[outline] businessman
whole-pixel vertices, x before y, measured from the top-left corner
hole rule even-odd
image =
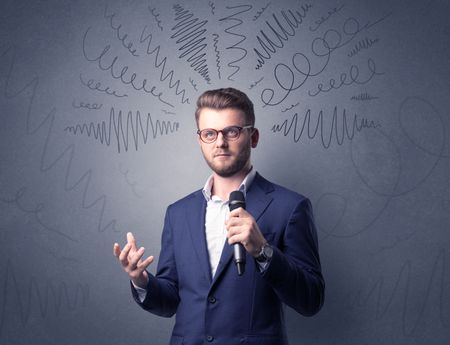
[[[166,317],[177,316],[169,345],[196,345],[205,344],[236,345],[240,344],[277,345],[288,345],[284,321],[284,304],[307,317],[319,312],[324,300],[324,282],[321,271],[316,231],[310,201],[301,195],[270,182],[261,176],[251,164],[251,150],[257,146],[259,138],[252,101],[242,92],[232,88],[205,91],[199,98],[195,115],[198,131],[198,142],[205,160],[212,172],[203,188],[190,194],[167,208],[156,275],[150,274],[146,269],[154,260],[153,256],[145,257],[143,247],[138,248],[135,238],[128,232],[125,247],[114,244],[114,254],[129,277],[134,298],[141,307],[154,314]],[[246,257],[245,272],[239,276],[234,263],[233,247],[241,244]],[[237,190],[243,192],[246,206],[229,211],[229,194]]]

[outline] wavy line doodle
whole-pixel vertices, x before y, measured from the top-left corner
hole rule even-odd
[[[212,15],[215,15],[215,10],[216,8],[214,2],[210,1],[209,2],[208,4],[210,7]]]
[[[352,95],[351,100],[358,101],[368,101],[376,99],[379,99],[379,97],[370,95],[369,93],[365,92],[366,93],[361,93],[355,96],[353,96]]]
[[[156,120],[155,123],[149,112],[144,122],[139,111],[135,112],[134,117],[132,111],[128,111],[126,122],[122,120],[122,110],[119,111],[116,118],[116,110],[112,107],[110,111],[110,115],[109,122],[103,121],[99,123],[90,122],[89,124],[78,124],[74,126],[67,126],[64,131],[77,135],[81,135],[85,134],[89,137],[93,136],[97,140],[101,143],[110,146],[112,137],[114,132],[117,145],[118,154],[121,152],[121,142],[126,152],[130,143],[130,135],[132,136],[135,150],[138,151],[140,139],[146,145],[149,138],[149,130],[151,127],[151,135],[154,140],[158,136],[167,135],[178,131],[179,127],[179,123],[177,122]],[[140,132],[142,139],[138,136]]]
[[[155,54],[155,58],[154,63],[155,68],[161,68],[159,79],[162,82],[168,79],[168,85],[170,89],[175,88],[175,93],[177,96],[181,95],[181,102],[182,104],[186,103],[190,104],[190,100],[189,97],[186,97],[186,89],[180,89],[180,78],[173,82],[174,76],[174,70],[172,69],[166,73],[165,69],[166,69],[167,56],[165,56],[159,61],[160,55],[159,57],[161,46],[157,45],[152,51],[151,46],[153,37],[152,33],[146,33],[147,29],[147,26],[144,26],[139,40],[141,44],[142,43],[147,42],[147,47],[146,51],[147,55],[151,55]]]
[[[153,96],[163,103],[171,107],[175,107],[172,104],[162,98],[163,92],[156,93],[156,86],[152,86],[150,89],[147,85],[148,79],[143,77],[142,80],[138,81],[138,75],[135,71],[127,78],[127,74],[130,66],[126,65],[121,68],[116,65],[119,59],[118,55],[114,56],[111,62],[105,62],[105,57],[111,48],[111,46],[109,45],[104,46],[103,50],[96,58],[89,57],[86,51],[86,40],[91,27],[88,27],[83,37],[82,49],[85,60],[95,63],[96,62],[99,69],[103,71],[109,71],[112,78],[119,80],[125,85],[131,85],[134,90],[138,91],[142,91]]]
[[[198,87],[197,85],[192,78],[189,78],[189,81],[192,86],[193,87],[195,91],[198,91]]]
[[[213,36],[214,44],[214,48],[216,56],[216,63],[218,75],[219,79],[221,79],[221,75],[220,71],[221,65],[220,52],[218,48],[219,37],[220,37],[219,35],[214,33]]]
[[[256,48],[253,49],[257,56],[257,63],[255,69],[259,69],[264,65],[266,60],[270,60],[273,54],[277,52],[277,48],[279,49],[284,47],[284,41],[288,41],[290,37],[294,37],[296,33],[295,29],[298,29],[306,17],[308,12],[313,6],[309,4],[301,5],[301,10],[295,10],[281,11],[281,15],[285,23],[282,24],[276,14],[272,15],[274,23],[276,24],[277,28],[267,20],[265,22],[272,33],[274,38],[270,38],[266,32],[260,29],[260,34],[256,38],[261,48],[261,52]]]
[[[252,89],[258,85],[264,78],[265,77],[261,77],[261,78],[250,85],[249,89]]]
[[[358,42],[354,47],[348,54],[348,58],[349,56],[350,58],[358,54],[360,51],[369,49],[371,47],[380,41],[379,40],[378,38],[374,39],[371,39],[366,37],[365,39]]]
[[[242,52],[242,55],[235,60],[232,61],[227,64],[227,66],[235,70],[227,77],[228,80],[233,81],[232,77],[240,71],[240,66],[236,64],[243,60],[247,55],[247,50],[241,45],[248,37],[242,34],[240,29],[233,30],[243,24],[243,20],[236,16],[244,13],[249,11],[253,8],[252,5],[240,5],[238,6],[226,6],[226,10],[237,10],[237,11],[226,17],[219,19],[220,22],[232,21],[237,23],[226,28],[224,31],[230,35],[239,37],[239,41],[230,46],[229,46],[224,49],[229,50],[233,49]]]
[[[100,92],[105,93],[108,95],[111,95],[118,98],[127,97],[129,96],[126,94],[119,94],[114,90],[111,91],[109,87],[101,88],[102,86],[103,85],[99,82],[95,82],[95,80],[94,79],[90,79],[86,82],[83,78],[81,73],[79,77],[81,84],[85,86],[91,90]]]
[[[73,100],[72,105],[73,108],[78,109],[98,110],[99,110],[102,108],[103,104],[93,103],[86,103],[81,101],[77,102],[74,101],[76,100]]]
[[[32,306],[37,304],[39,306],[38,311],[40,315],[43,319],[50,315],[54,315],[58,316],[64,309],[71,311],[88,306],[90,298],[90,289],[89,285],[80,283],[73,284],[69,284],[63,281],[57,284],[50,282],[45,282],[41,288],[37,278],[33,276],[30,278],[25,288],[21,287],[17,281],[15,271],[9,258],[6,265],[6,273],[1,275],[4,278],[2,302],[0,312],[0,336],[6,320],[9,316],[7,313],[7,302],[14,303],[14,309],[18,311],[23,328],[27,325],[30,317],[33,312]],[[24,295],[21,291],[25,291]]]
[[[253,21],[255,21],[261,17],[261,16],[267,9],[271,4],[270,2],[265,6],[260,9],[262,10],[257,11],[257,14],[253,17]]]
[[[211,82],[206,57],[206,50],[207,46],[205,33],[208,30],[204,27],[208,21],[206,20],[201,21],[197,18],[193,18],[193,14],[189,10],[185,10],[181,5],[178,4],[173,6],[175,13],[175,21],[177,22],[171,30],[176,32],[169,37],[172,39],[178,38],[176,41],[177,44],[183,44],[178,50],[182,53],[177,57],[182,58],[186,57],[187,61],[191,63],[190,66],[206,80],[208,84]]]
[[[121,23],[117,25],[114,24],[113,19],[116,15],[116,13],[107,14],[108,10],[108,5],[106,5],[105,8],[104,13],[104,17],[105,19],[109,19],[109,24],[111,28],[115,31],[117,39],[122,43],[122,45],[132,56],[137,57],[140,55],[136,53],[137,49],[133,47],[133,43],[134,42],[130,41],[127,43],[125,42],[128,37],[128,34],[121,35],[122,24]]]
[[[430,271],[430,275],[425,290],[422,294],[423,297],[418,302],[417,295],[413,296],[411,292],[414,286],[413,277],[413,266],[411,260],[407,260],[400,269],[395,284],[387,298],[383,298],[383,293],[386,288],[385,280],[382,276],[371,286],[368,287],[367,292],[360,291],[349,300],[352,307],[363,307],[370,302],[375,301],[375,316],[378,320],[383,319],[395,302],[395,297],[398,297],[402,302],[401,306],[402,330],[403,335],[408,336],[412,335],[418,328],[420,323],[424,318],[425,310],[431,296],[433,288],[438,287],[439,291],[439,295],[438,316],[442,326],[446,328],[450,328],[450,324],[446,322],[443,297],[446,290],[445,285],[448,262],[447,253],[445,249],[441,249],[438,253]],[[410,304],[420,305],[416,309],[415,321],[409,317]],[[407,322],[409,318],[412,322]]]
[[[281,132],[286,138],[291,132],[294,142],[297,143],[301,139],[304,133],[311,140],[317,137],[319,134],[323,148],[328,149],[331,145],[332,140],[334,139],[338,145],[342,145],[345,139],[351,141],[354,137],[356,132],[360,132],[364,129],[381,127],[380,125],[370,120],[363,118],[358,118],[357,114],[354,114],[352,120],[348,120],[345,107],[343,110],[341,120],[338,119],[338,112],[337,107],[335,105],[331,122],[331,126],[327,140],[327,135],[325,132],[323,110],[320,110],[315,125],[311,120],[311,109],[307,109],[300,129],[299,116],[296,112],[292,117],[290,121],[287,119],[281,124],[275,124],[272,128],[273,133]],[[348,122],[352,123],[350,129]]]
[[[148,9],[151,13],[153,17],[157,23],[157,25],[161,32],[162,31],[163,31],[162,21],[159,18],[160,14],[156,12],[156,8],[151,8],[149,5]]]
[[[48,154],[56,115],[56,109],[52,109],[42,120],[33,120],[33,118],[37,118],[40,114],[33,112],[34,104],[39,84],[39,78],[35,77],[30,81],[22,84],[24,85],[18,90],[11,91],[10,83],[16,62],[16,51],[14,47],[9,47],[0,55],[0,59],[10,56],[10,60],[5,85],[4,93],[6,97],[11,99],[22,95],[30,99],[25,101],[27,105],[26,116],[26,135],[33,135],[42,130],[46,134],[43,145],[43,150],[40,159],[40,172],[45,173],[51,170],[59,164],[65,164],[61,162],[67,162],[63,170],[64,181],[63,186],[66,192],[74,190],[79,187],[82,189],[81,206],[85,209],[90,209],[94,207],[99,210],[98,222],[97,227],[98,232],[104,232],[111,227],[112,231],[117,232],[116,225],[116,219],[105,221],[105,214],[107,207],[107,199],[106,195],[101,195],[92,200],[88,199],[88,195],[92,198],[92,169],[86,170],[81,176],[74,179],[71,175],[72,165],[75,158],[75,149],[73,144],[65,147],[59,155],[49,162]],[[38,123],[32,128],[31,122]],[[70,182],[70,180],[75,180],[75,182]],[[29,93],[31,96],[25,96]]]
[[[316,26],[315,27],[311,26],[310,25],[309,30],[313,32],[317,30],[320,26],[333,16],[335,14],[339,12],[344,6],[344,5],[339,6],[341,7],[335,7],[331,10],[327,11],[327,15],[325,16],[320,16],[322,17],[314,22]]]

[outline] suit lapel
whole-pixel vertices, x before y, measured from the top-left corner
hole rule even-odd
[[[208,253],[206,243],[205,224],[206,201],[201,192],[194,194],[195,201],[191,204],[194,206],[188,210],[186,215],[188,228],[189,229],[192,245],[196,253],[202,270],[206,277],[208,282],[211,282],[211,272]]]
[[[257,173],[254,180],[246,194],[246,210],[254,217],[257,222],[271,202],[273,198],[268,193],[273,190],[272,184],[263,178]],[[213,286],[224,270],[230,263],[233,257],[233,246],[230,246],[226,240],[216,273],[213,279]]]

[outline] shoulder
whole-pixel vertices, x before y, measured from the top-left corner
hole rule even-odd
[[[254,182],[256,188],[260,188],[262,189],[275,200],[277,200],[288,203],[296,203],[294,204],[300,203],[304,201],[308,201],[308,198],[301,194],[297,192],[275,183],[268,180],[259,174],[256,174]]]
[[[205,199],[202,192],[202,189],[199,189],[174,202],[168,206],[168,210],[174,211],[181,210],[187,210],[185,209],[193,206],[200,205],[201,205],[204,200],[205,202]]]

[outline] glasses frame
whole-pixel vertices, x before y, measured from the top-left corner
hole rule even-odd
[[[233,141],[238,140],[240,136],[242,131],[245,129],[252,129],[255,127],[252,125],[249,125],[245,126],[228,126],[222,129],[223,130],[218,130],[211,128],[206,128],[202,130],[197,130],[197,134],[198,134],[201,141],[207,144],[209,144],[213,143],[217,140],[219,133],[222,133],[223,138],[228,141]],[[238,130],[238,134],[236,138],[228,138],[224,135],[224,131],[230,128],[235,128]],[[215,139],[211,141],[205,141],[202,136],[201,133],[204,131],[211,131],[215,132]]]

